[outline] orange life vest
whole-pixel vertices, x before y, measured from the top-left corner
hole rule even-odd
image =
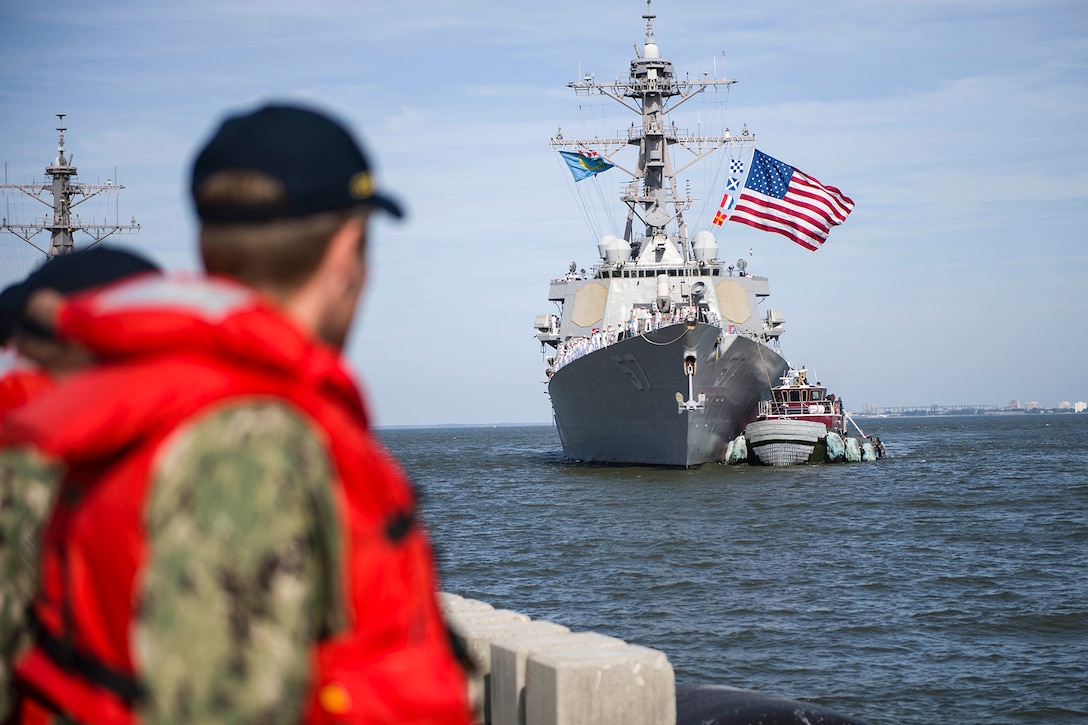
[[[10,411],[24,404],[52,385],[52,380],[49,375],[39,368],[28,366],[15,367],[0,376],[0,418]]]
[[[216,404],[273,397],[285,401],[313,421],[335,462],[335,492],[345,555],[345,605],[351,628],[314,644],[312,692],[300,721],[315,723],[470,723],[466,684],[436,603],[437,577],[427,535],[413,519],[414,495],[404,475],[369,433],[363,401],[335,353],[312,340],[248,289],[223,280],[157,278],[124,283],[72,299],[61,312],[58,333],[86,345],[107,363],[72,377],[9,417],[0,433],[4,445],[30,443],[68,464],[58,503],[45,532],[40,594],[33,609],[38,631],[37,644],[16,663],[16,681],[30,704],[23,707],[23,722],[31,722],[41,706],[55,708],[82,722],[125,724],[135,722],[132,705],[139,695],[139,662],[135,662],[129,635],[133,618],[134,584],[147,557],[142,522],[156,459],[168,434]]]

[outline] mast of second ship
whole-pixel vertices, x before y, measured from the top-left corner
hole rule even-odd
[[[48,184],[0,184],[0,189],[16,190],[51,208],[52,214],[33,224],[23,224],[11,221],[5,216],[0,223],[0,231],[11,232],[49,258],[75,252],[74,232],[84,232],[93,239],[89,248],[116,232],[139,232],[140,226],[133,217],[130,224],[86,222],[71,212],[73,208],[91,198],[103,193],[114,194],[125,188],[109,179],[102,186],[75,182],[77,171],[72,153],[66,154],[64,132],[68,130],[64,123],[65,113],[58,113],[58,153],[54,161],[44,169],[50,180]],[[50,231],[49,247],[42,248],[30,240],[42,231]],[[52,195],[52,202],[46,201],[42,196],[43,192]]]

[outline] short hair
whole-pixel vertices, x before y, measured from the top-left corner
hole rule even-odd
[[[203,222],[200,234],[201,255],[207,272],[231,277],[262,290],[274,293],[290,292],[302,285],[316,270],[325,254],[332,236],[349,218],[367,215],[366,209],[349,209],[325,212],[298,218],[289,218],[251,224]],[[284,198],[287,193],[280,181],[262,172],[250,170],[228,170],[209,175],[194,192],[200,202],[244,204],[263,204],[274,203]]]

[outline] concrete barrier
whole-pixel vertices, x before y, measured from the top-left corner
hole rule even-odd
[[[468,698],[479,723],[488,723],[490,706],[487,699],[490,669],[490,656],[489,643],[497,634],[489,634],[495,627],[508,628],[514,625],[524,625],[531,622],[531,617],[511,610],[497,609],[484,603],[462,598],[458,600],[447,597],[445,601],[440,598],[440,606],[450,627],[463,641],[467,652],[475,665],[468,678]],[[487,656],[481,656],[485,651]]]
[[[565,634],[551,634],[535,636],[519,636],[498,638],[491,643],[491,667],[490,686],[492,723],[506,725],[526,725],[525,674],[528,658],[532,655],[550,650],[608,646],[621,647],[627,645],[623,640],[592,632],[573,632]]]
[[[671,665],[663,652],[634,645],[619,647],[599,647],[551,650],[530,655],[527,663],[525,692],[526,700],[526,725],[673,725],[676,721],[675,679]]]
[[[478,600],[466,598],[456,594],[441,591],[438,595],[439,608],[444,614],[448,615],[454,612],[469,611],[479,611],[494,610],[494,606],[489,603]]]
[[[673,671],[664,653],[595,633],[572,633],[566,627],[449,593],[440,593],[439,605],[452,630],[462,639],[476,667],[468,682],[469,698],[478,721],[485,725],[558,725],[622,723],[632,725],[676,725],[675,685]]]
[[[529,637],[544,634],[551,635],[569,633],[569,629],[561,625],[545,621],[496,620],[489,622],[480,621],[467,626],[461,625],[460,632],[465,639],[466,648],[471,658],[476,665],[476,669],[470,679],[470,698],[478,721],[484,723],[498,723],[492,716],[493,705],[494,671],[491,657],[493,640],[504,637],[509,638]]]

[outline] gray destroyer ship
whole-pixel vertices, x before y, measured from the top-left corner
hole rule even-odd
[[[620,200],[627,208],[624,235],[604,234],[598,246],[601,261],[585,273],[572,263],[566,276],[551,281],[548,298],[559,311],[537,316],[534,327],[546,357],[547,388],[565,457],[590,462],[691,467],[724,459],[729,443],[755,418],[761,401],[769,399],[771,388],[790,367],[778,350],[785,319],[778,309],[760,313],[760,303],[770,295],[768,278],[749,274],[744,257],[733,263],[720,261],[718,240],[708,228],[689,235],[684,215],[696,202],[689,187],[680,191],[677,174],[722,148],[752,148],[756,137],[745,128],[739,135],[708,136],[681,130],[668,114],[696,95],[725,88],[736,81],[713,78],[678,78],[670,61],[662,57],[654,38],[648,1],[645,42],[631,62],[629,79],[598,83],[590,74],[568,85],[581,95],[602,95],[636,113],[641,121],[610,138],[564,138],[561,131],[550,143],[563,153],[577,180],[579,163],[586,178],[613,166],[630,175],[621,188]],[[625,149],[638,149],[633,168],[621,167],[618,154]],[[682,168],[674,165],[673,150],[685,151]]]

